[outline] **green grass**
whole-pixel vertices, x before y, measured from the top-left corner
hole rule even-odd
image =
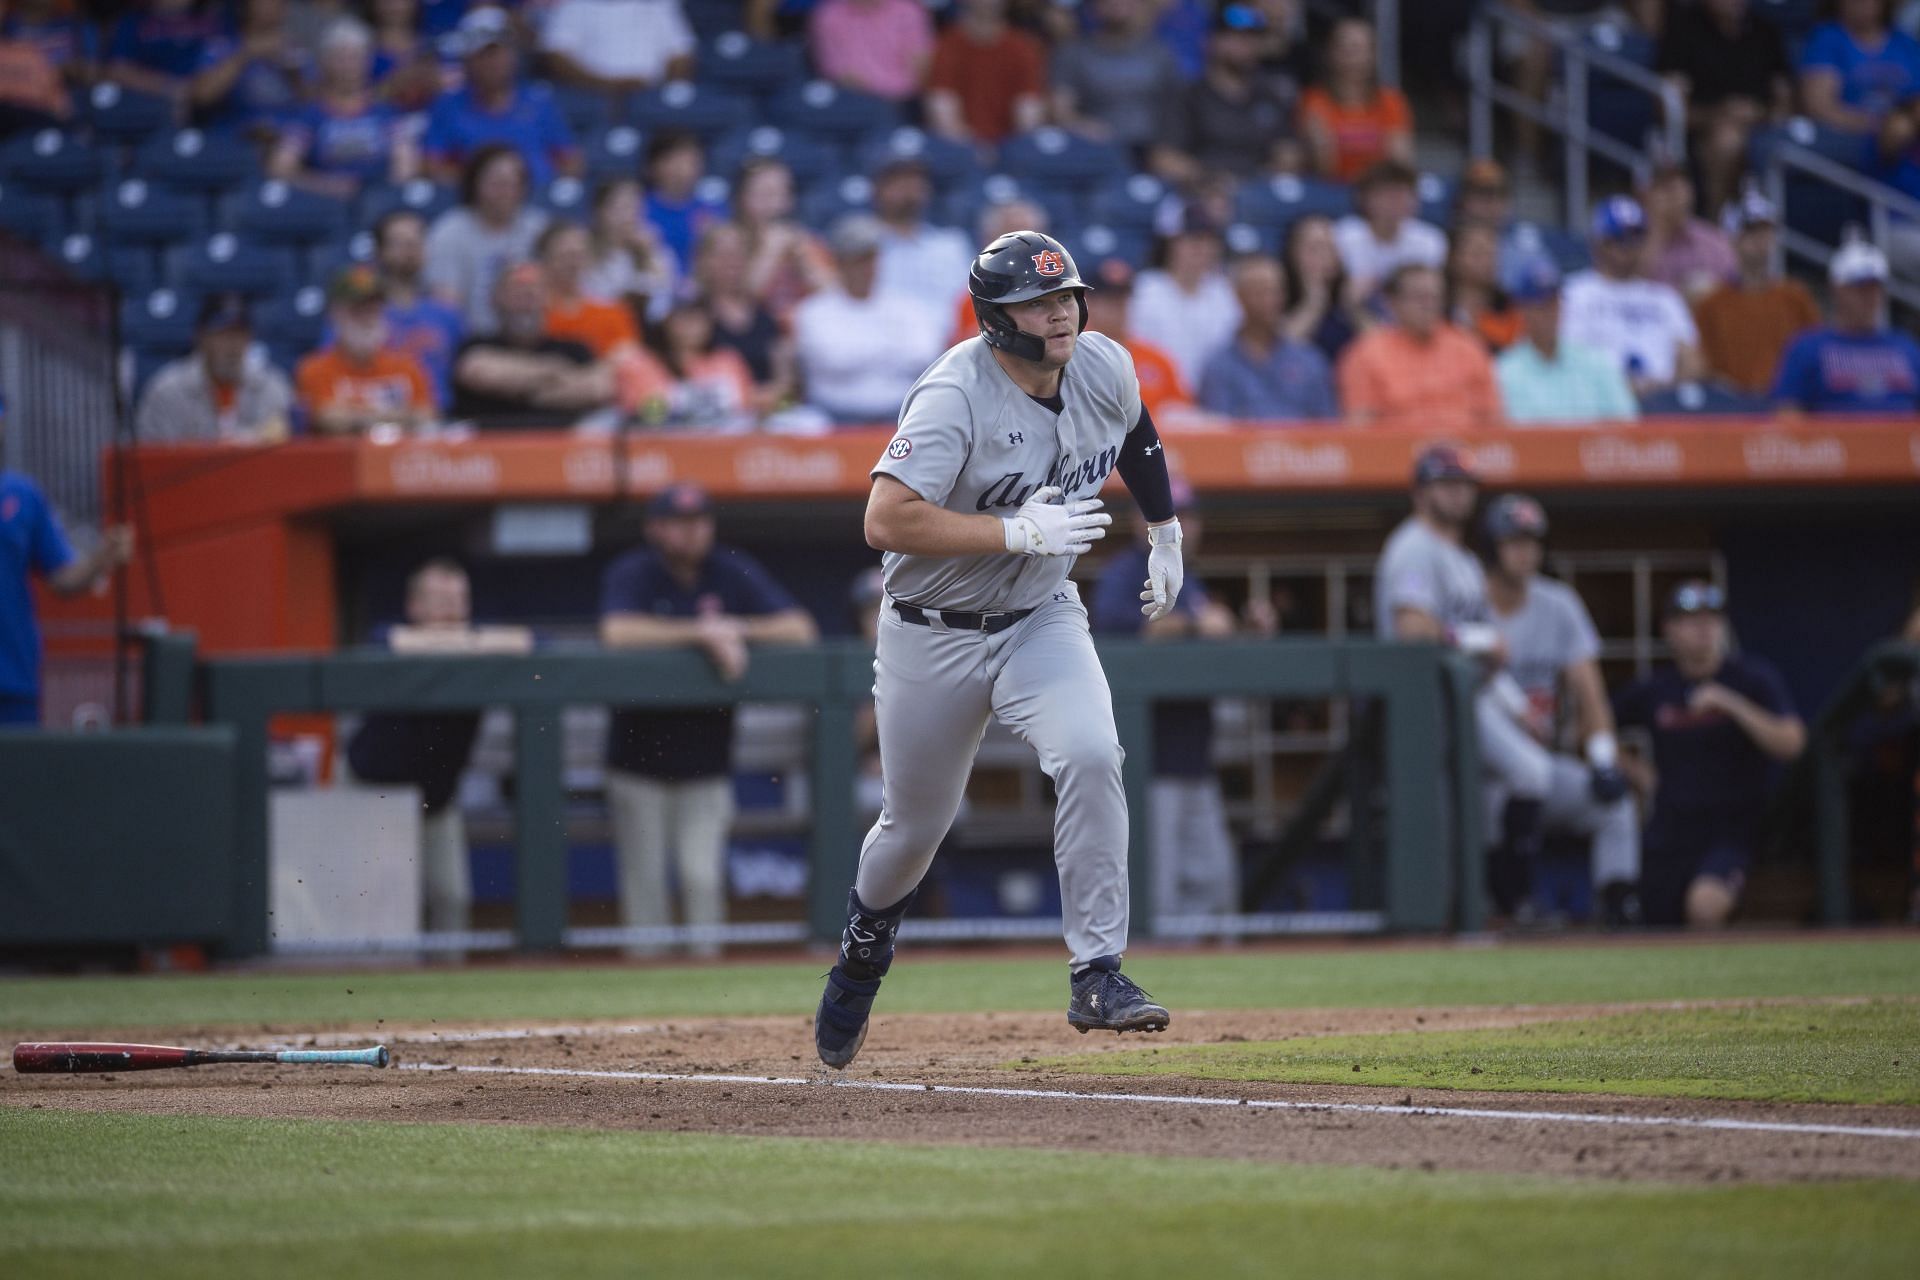
[[[1920,1248],[1920,1184],[1894,1181],[1695,1187],[982,1149],[518,1128],[192,1119],[0,1110],[0,1273],[22,1276],[325,1276],[807,1276],[844,1274],[1145,1277],[1314,1275],[1484,1277],[1497,1258],[1500,1274],[1565,1277],[1676,1276],[1754,1280],[1825,1275],[1908,1277]]]
[[[1666,945],[1457,947],[1138,954],[1127,969],[1173,1009],[1388,1007],[1840,995],[1901,996],[1920,994],[1920,938]],[[818,998],[822,961],[664,968],[573,966],[420,970],[326,974],[267,971],[222,974],[0,980],[0,1029],[38,1035],[126,1028],[452,1022],[806,1014]],[[883,1007],[893,1013],[1063,1009],[1066,996],[1065,964],[1035,959],[915,959],[909,946],[888,982]]]
[[[1413,1032],[1308,1037],[1278,1042],[1236,1043],[1057,1058],[1044,1066],[1123,1076],[1175,1076],[1224,1080],[1612,1094],[1647,1096],[1920,1105],[1920,1003],[1877,1002],[1863,1005],[1783,1006],[1645,1012],[1493,1030]]]

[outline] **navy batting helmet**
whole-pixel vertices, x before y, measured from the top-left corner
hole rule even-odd
[[[1460,449],[1450,444],[1432,444],[1422,450],[1416,459],[1413,471],[1413,484],[1416,488],[1442,480],[1454,479],[1478,482],[1478,477]]]
[[[1510,538],[1527,537],[1544,540],[1548,533],[1548,520],[1540,503],[1531,497],[1523,494],[1508,494],[1502,496],[1489,507],[1484,518],[1487,537],[1495,544]]]
[[[1045,356],[1045,339],[1021,331],[1006,310],[1006,304],[1026,301],[1064,289],[1078,289],[1079,329],[1084,332],[1087,322],[1086,291],[1090,287],[1081,280],[1072,257],[1060,242],[1035,230],[1012,232],[994,241],[978,254],[969,273],[969,292],[986,344],[1020,358],[1037,362]]]

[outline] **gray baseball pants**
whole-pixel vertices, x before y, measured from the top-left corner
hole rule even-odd
[[[956,815],[988,720],[997,717],[1032,747],[1057,793],[1054,852],[1061,890],[1065,939],[1075,967],[1125,952],[1128,927],[1128,815],[1121,774],[1122,754],[1113,717],[1110,692],[1093,645],[1085,608],[1071,591],[1058,594],[1022,621],[995,635],[904,622],[888,605],[881,613],[875,664],[875,707],[882,767],[882,810],[863,844],[855,888],[862,903],[882,909],[900,901],[919,884]]]
[[[1568,831],[1591,838],[1590,870],[1595,887],[1612,881],[1637,879],[1640,867],[1640,830],[1633,797],[1629,794],[1607,805],[1591,797],[1588,766],[1573,757],[1552,753],[1518,725],[1493,696],[1483,691],[1475,702],[1479,742],[1484,767],[1490,832],[1500,831],[1500,814],[1510,798],[1542,801],[1542,815],[1548,829]]]

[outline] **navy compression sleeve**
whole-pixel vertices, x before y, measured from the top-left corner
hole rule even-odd
[[[1170,478],[1161,441],[1147,409],[1143,403],[1136,425],[1123,440],[1116,468],[1143,515],[1150,524],[1172,519],[1175,514]]]

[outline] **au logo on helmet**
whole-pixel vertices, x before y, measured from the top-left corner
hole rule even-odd
[[[1050,249],[1033,255],[1032,260],[1037,274],[1046,277],[1057,277],[1065,272],[1065,263],[1060,254]]]

